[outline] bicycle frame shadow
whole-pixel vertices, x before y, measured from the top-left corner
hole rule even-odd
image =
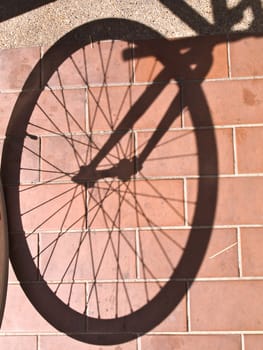
[[[107,174],[94,172],[98,162],[102,160],[120,140],[122,135],[128,132],[152,104],[172,77],[177,83],[185,79],[198,81],[192,92],[201,100],[203,115],[211,129],[211,140],[210,144],[212,157],[206,159],[206,142],[199,134],[195,135],[199,154],[198,160],[199,180],[196,208],[191,227],[191,232],[187,242],[183,256],[172,272],[167,282],[147,304],[125,316],[109,319],[88,317],[85,310],[81,313],[74,310],[56,297],[32,259],[26,240],[21,234],[24,230],[21,215],[19,186],[21,173],[21,162],[25,138],[37,139],[36,135],[27,133],[27,125],[42,91],[53,74],[61,64],[77,50],[98,41],[109,40],[134,40],[134,33],[148,32],[145,26],[128,21],[109,19],[86,24],[68,34],[47,51],[43,58],[34,69],[27,80],[14,108],[7,131],[2,160],[2,174],[8,208],[13,208],[8,213],[10,236],[10,253],[13,266],[24,291],[34,306],[46,320],[59,330],[80,341],[96,344],[119,344],[135,338],[154,328],[164,320],[178,305],[195,279],[207,248],[213,225],[217,199],[217,180],[218,170],[217,149],[209,107],[200,85],[206,76],[213,62],[212,51],[213,47],[220,42],[221,38],[213,40],[202,58],[197,55],[191,39],[183,39],[175,41],[167,41],[160,36],[160,42],[165,43],[162,53],[153,46],[153,41],[149,41],[142,46],[135,47],[133,52],[136,59],[152,54],[164,65],[164,70],[155,77],[154,84],[148,86],[143,96],[132,105],[122,121],[117,126],[114,133],[108,139],[105,145],[98,151],[100,155],[94,163],[92,176],[96,175],[99,179],[107,176],[116,177],[125,183],[142,169],[145,161],[171,126],[175,118],[183,107],[180,100],[175,99],[168,107],[155,132],[140,155],[136,157],[132,154],[129,159],[132,171],[127,167],[113,166]],[[81,195],[85,194],[86,188],[92,181],[92,177],[87,180],[85,176],[74,181],[82,187]],[[33,90],[39,79],[39,73],[44,66],[41,89]],[[191,112],[193,125],[195,127],[195,108],[191,104],[187,106]],[[130,59],[132,53],[129,49],[123,52],[124,61]],[[150,30],[148,35],[159,36]],[[203,177],[207,172],[208,167],[210,177]],[[164,202],[169,200],[164,197]],[[84,226],[83,231],[88,229]]]
[[[5,1],[7,0],[2,0],[0,6],[0,22],[13,18],[17,16],[33,10],[38,8],[38,7],[57,1],[55,0],[29,0],[21,2],[22,1],[17,0],[13,0]]]

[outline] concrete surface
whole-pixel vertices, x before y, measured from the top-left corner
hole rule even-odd
[[[23,2],[16,0],[10,0],[6,2],[2,0],[0,7],[0,47],[4,48],[43,45],[51,45],[66,33],[82,24],[95,19],[110,17],[131,19],[145,24],[158,31],[163,35],[169,38],[191,36],[198,34],[210,34],[216,32],[242,31],[247,30],[262,31],[262,8],[263,0],[251,0],[249,6],[241,6],[244,1],[236,0],[229,0],[227,5],[229,9],[237,8],[235,24],[230,24],[229,19],[222,9],[224,2],[216,0],[189,0],[185,1],[177,0],[91,0],[39,0]],[[216,28],[211,26],[216,20],[218,24]],[[184,23],[187,17],[188,24]]]

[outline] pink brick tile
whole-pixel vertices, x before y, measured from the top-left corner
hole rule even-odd
[[[13,110],[14,106],[19,94],[17,93],[0,93],[0,114],[1,118],[0,127],[0,135],[1,137],[5,136],[7,126]]]
[[[218,125],[262,123],[262,117],[263,103],[261,98],[263,91],[263,80],[257,80],[217,81],[210,82],[206,82],[201,85],[209,108],[213,124]],[[193,124],[190,118],[190,114],[188,105],[191,104],[191,109],[196,125],[202,126],[211,124],[207,117],[207,112],[204,105],[200,99],[200,94],[198,86],[198,83],[186,83],[184,87],[185,121],[185,125],[189,126]]]
[[[80,166],[85,165],[87,156],[90,146],[89,138],[85,135],[74,135],[68,136],[64,136],[52,136],[42,137],[41,142],[41,180],[44,181],[61,181],[61,180],[69,182],[74,175],[78,173]]]
[[[227,77],[227,57],[226,42],[224,37],[201,37],[197,38],[190,38],[171,41],[160,40],[138,41],[135,50],[136,65],[135,72],[136,81],[141,82],[150,82],[154,80],[164,67],[168,70],[164,78],[159,80],[166,81],[173,77],[180,79],[201,79],[206,76],[210,78],[223,77]],[[202,62],[200,59],[202,56]]]
[[[140,231],[140,247],[141,251],[140,270],[140,278],[168,278],[172,275],[184,253],[187,241],[190,232],[187,230],[153,230],[151,231]],[[201,266],[196,277],[215,277],[238,276],[237,246],[235,229],[214,229],[212,233],[206,253],[203,258]],[[192,260],[184,263],[183,271],[175,277],[191,277]],[[195,236],[196,242],[206,239],[207,229],[198,229],[190,233]],[[196,251],[191,254],[198,254]]]
[[[2,350],[37,350],[37,340],[36,336],[15,335],[8,335],[10,336],[3,335],[5,336],[0,336],[0,346]]]
[[[144,163],[142,169],[143,176],[167,176],[190,175],[199,175],[198,163],[201,159],[202,164],[205,164],[202,175],[209,175],[214,174],[214,156],[211,145],[213,145],[213,130],[203,130],[191,131],[171,131],[164,134],[159,142],[154,148]],[[228,173],[233,173],[233,156],[232,133],[231,129],[216,130],[215,134],[218,145],[219,171],[221,174]],[[152,132],[145,132],[143,133],[138,133],[138,148],[137,153],[139,158],[144,148],[148,143],[153,134]],[[200,142],[200,146],[197,150],[196,139],[196,134]]]
[[[97,167],[97,170],[110,169],[114,166],[118,166],[119,162],[124,159],[131,160],[134,156],[134,135],[130,133],[116,133],[118,132],[110,134],[96,134],[92,135],[89,152],[89,156],[93,159],[99,154],[104,154],[104,155]],[[128,178],[131,176],[125,170],[124,165],[116,174],[124,173],[123,175]],[[107,144],[111,140],[114,144],[112,148],[108,147]]]
[[[239,173],[256,173],[263,172],[263,162],[262,147],[263,131],[263,127],[251,128],[237,128],[236,132],[237,152],[238,168]]]
[[[136,181],[136,214],[137,226],[167,226],[184,225],[184,215],[183,192],[183,184],[181,180],[146,180],[144,181]]]
[[[23,147],[21,163],[20,179],[20,183],[28,183],[35,182],[39,181],[39,173],[40,151],[40,140],[38,139],[32,139],[28,137],[27,137],[24,142],[24,147]]]
[[[263,242],[263,228],[241,228],[241,242],[242,258],[242,262],[243,274],[246,276],[263,276],[263,260],[261,247]]]
[[[262,293],[263,281],[211,281],[209,282],[196,282],[192,287],[190,293],[191,297],[191,329],[194,331],[222,331],[251,330],[262,330],[262,314],[263,310],[262,303]]]
[[[61,231],[62,230],[83,228],[84,224],[85,205],[84,204],[84,194],[82,193],[82,189],[74,184],[56,184],[52,185],[48,184],[42,184],[29,187],[20,187],[20,208],[24,230],[34,231],[53,230]]]
[[[125,283],[125,288],[123,283],[119,282],[118,284],[114,283],[100,284],[90,286],[90,290],[88,306],[88,312],[91,317],[98,317],[99,314],[101,318],[112,318],[128,315],[146,305],[160,290],[161,286],[158,286],[157,283]],[[155,331],[186,331],[186,301],[185,296],[180,303],[176,307],[169,316],[154,328]],[[135,328],[129,328],[129,322],[127,319],[126,331],[145,331],[148,323],[147,318],[150,315],[145,314],[144,318],[140,321],[139,317]],[[181,292],[185,287],[184,283],[174,282],[174,291],[178,290]],[[174,295],[167,295],[165,300],[170,302]],[[156,313],[158,318],[158,310],[156,307]],[[162,307],[160,304],[158,307]]]
[[[49,288],[53,291],[54,295],[68,306],[69,308],[82,314],[85,314],[86,306],[86,287],[84,283],[64,283],[61,281],[60,285],[56,284],[48,283]],[[71,319],[70,321],[70,316],[68,316],[69,326],[72,321]],[[70,330],[70,325],[69,328]]]
[[[46,233],[42,235],[41,240],[40,252],[41,270],[47,280],[62,280],[66,281],[94,279],[102,279],[135,278],[136,259],[135,236],[134,232],[103,232],[80,233],[67,233],[59,235],[57,234]]]
[[[91,131],[98,130],[115,130],[127,113],[132,106],[132,102],[131,97],[132,91],[131,86],[103,86],[101,87],[93,88],[89,88],[88,98],[89,104],[89,127]]]
[[[26,332],[49,331],[54,331],[51,325],[38,313],[24,294],[20,285],[9,285],[8,289],[7,298],[4,317],[1,329],[3,331],[21,332],[26,331]],[[31,285],[31,290],[33,294],[38,292],[37,285]],[[39,296],[39,297],[41,301],[41,297]]]
[[[102,181],[96,184],[94,188],[89,188],[89,205],[88,203],[89,217],[88,224],[90,228],[99,228],[110,229],[115,228],[119,229],[127,227],[136,227],[136,211],[134,195],[134,187],[133,182]]]
[[[160,85],[148,86],[106,86],[98,88],[89,88],[89,122],[91,130],[114,130],[128,113],[130,113],[130,121],[133,122],[135,118],[140,117],[138,121],[133,125],[122,128],[127,129],[133,128],[137,129],[144,128],[156,128],[168,109],[173,100],[175,99],[178,93],[178,86],[174,84],[170,84],[164,87]],[[181,127],[181,120],[179,110],[179,103],[177,103],[177,108],[173,110],[175,120],[170,127]],[[135,102],[140,101],[138,105]]]
[[[89,265],[94,267],[94,272],[91,271],[89,278],[93,280],[95,276],[97,280],[101,279],[103,280],[110,279],[128,279],[136,277],[136,258],[135,233],[134,231],[112,232],[105,232],[101,231],[99,232],[91,232],[89,240]]]
[[[65,51],[69,49],[64,47],[56,48],[55,53],[55,59],[43,59],[43,75],[45,80],[47,80],[46,75],[49,72],[54,71],[54,72],[48,81],[44,81],[45,85],[51,88],[56,87],[82,86],[86,86],[87,82],[86,70],[85,57],[85,52],[83,48],[78,50],[64,60]],[[61,65],[57,66],[55,64],[56,60],[62,62]]]
[[[135,110],[135,115],[141,114],[142,108],[146,108],[145,112],[144,112],[140,118],[135,124],[135,129],[156,129],[163,118],[172,115],[173,121],[170,125],[166,124],[163,128],[181,127],[181,115],[179,99],[180,93],[178,85],[172,83],[166,85],[136,86],[136,85],[132,87],[132,102],[135,106],[136,101],[140,101],[139,107],[138,105]],[[173,107],[170,111],[169,109],[171,106],[173,102]],[[173,101],[176,99],[176,102]]]
[[[27,130],[30,134],[44,135],[52,133],[62,133],[81,132],[85,131],[85,90],[52,90],[50,91],[46,90],[42,92],[39,98],[30,118],[30,124]]]
[[[263,177],[238,177],[236,178],[219,178],[218,197],[216,207],[216,212],[214,224],[224,225],[241,224],[261,224],[263,219],[261,201],[263,193]],[[198,180],[194,179],[187,181],[188,195],[188,202],[189,222],[192,222],[193,215],[198,204],[197,202],[196,204]],[[199,211],[198,224],[205,225],[210,221],[211,216],[210,207],[203,204],[203,210]],[[214,184],[214,179],[203,179],[203,184],[207,189],[207,193],[204,193],[204,198],[206,198],[206,202],[211,201],[209,187]],[[253,204],[253,210],[250,208]]]
[[[88,83],[91,84],[129,83],[131,81],[132,73],[131,55],[125,59],[123,57],[123,52],[130,47],[129,43],[122,41],[116,41],[107,41],[97,42],[92,44],[85,47],[85,52],[86,58]]]
[[[261,350],[263,341],[263,335],[245,335],[245,349],[248,350]]]
[[[1,74],[0,85],[0,89],[21,89],[29,75],[40,58],[40,48],[34,47],[36,48],[1,49],[0,53],[0,68]],[[40,70],[36,75],[32,86],[28,86],[27,88],[36,89],[40,87]]]
[[[50,350],[56,350],[60,347],[63,347],[64,350],[93,350],[97,349],[102,350],[135,350],[137,349],[136,345],[136,341],[132,341],[127,343],[115,345],[109,346],[111,345],[93,345],[88,343],[76,341],[76,340],[66,336],[54,336],[44,335],[40,337],[40,343],[41,349]],[[98,335],[98,341],[102,338]],[[83,337],[85,338],[85,333]],[[118,340],[118,336],[117,337]]]
[[[252,76],[263,76],[263,64],[261,59],[262,55],[263,42],[263,38],[259,36],[257,37],[251,37],[233,36],[230,38],[235,40],[230,41],[230,48],[231,70],[233,77]]]
[[[190,350],[194,349],[199,350],[207,350],[214,349],[218,350],[222,348],[226,350],[240,350],[241,346],[240,337],[237,335],[153,335],[142,337],[142,350],[156,350],[161,348],[164,350],[172,350],[176,349],[185,350]]]
[[[38,267],[38,235],[34,234],[26,237],[21,233],[17,234],[13,234],[10,231],[10,240],[9,242],[10,246],[10,250],[9,252],[12,257],[12,263],[16,271],[20,271],[19,275],[16,277],[12,265],[9,271],[9,282],[17,281],[18,278],[20,282],[30,282],[37,281],[39,277],[37,272]],[[23,248],[25,243],[30,251],[32,257],[32,261],[35,265],[35,270],[31,270],[28,268],[26,268],[27,264],[24,248]]]

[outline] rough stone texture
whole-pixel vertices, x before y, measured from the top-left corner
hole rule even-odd
[[[221,32],[252,30],[257,32],[262,31],[263,24],[261,12],[263,0],[251,1],[252,5],[238,11],[241,0],[233,0],[227,1],[229,10],[236,8],[228,17],[222,8],[222,2],[214,0],[188,0],[184,1],[164,0],[80,0],[31,0],[24,2],[16,0],[2,1],[0,7],[0,47],[14,47],[44,45],[51,45],[66,33],[82,24],[95,19],[109,17],[130,19],[137,21],[153,28],[168,38],[192,36],[198,34],[209,34]],[[184,4],[192,8],[195,12],[187,11]],[[235,24],[230,24],[230,18],[235,18]],[[211,27],[215,22],[219,23],[217,27]],[[201,16],[206,19],[207,24],[199,17]],[[188,24],[184,23],[185,17],[189,20]],[[146,35],[142,33],[142,38]],[[172,11],[176,10],[177,14]]]

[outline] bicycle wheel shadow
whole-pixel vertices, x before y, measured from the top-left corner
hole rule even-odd
[[[2,160],[2,174],[7,204],[10,235],[10,255],[15,272],[27,297],[42,316],[57,329],[80,341],[95,344],[119,344],[133,339],[155,328],[173,312],[185,296],[196,276],[205,255],[211,234],[216,209],[218,164],[216,143],[212,120],[205,96],[200,85],[209,72],[213,62],[212,49],[223,39],[219,37],[204,42],[203,57],[192,39],[169,41],[159,37],[159,41],[137,41],[133,47],[134,34],[143,32],[156,37],[156,33],[142,25],[128,21],[110,19],[96,21],[85,25],[69,33],[46,52],[27,80],[14,108],[7,131]],[[97,42],[106,41],[110,47],[120,40],[128,42],[121,54],[132,79],[140,67],[142,58],[155,56],[147,75],[151,83],[146,83],[142,92],[133,99],[122,116],[112,111],[110,96],[111,87],[107,85],[110,69],[110,60],[106,65],[99,61],[102,73],[99,83],[91,83],[88,67],[89,59],[85,50],[87,46],[101,54],[101,46]],[[184,138],[177,123],[185,106],[190,111],[192,126],[190,132],[196,148],[194,160],[197,173],[196,198],[191,219],[185,217],[185,209],[188,204],[186,197],[176,198],[176,204],[170,199],[171,190],[176,189],[183,194],[183,179],[187,174],[168,173],[163,177],[151,173],[155,163],[160,168],[160,160],[155,153],[163,145],[169,145],[161,154],[168,152],[171,140]],[[67,102],[76,99],[76,94],[67,98],[62,80],[67,78],[58,70],[68,59],[83,82],[81,88],[91,95],[96,90],[95,113],[90,116],[89,123],[94,129],[85,130],[79,118],[78,110],[72,111]],[[175,96],[164,109],[154,128],[147,127],[148,136],[140,145],[136,127],[167,86],[177,89]],[[151,270],[153,241],[170,267],[165,279],[159,270]],[[192,95],[201,102],[197,113],[195,104],[181,98],[181,81],[190,79],[198,82],[192,86]],[[64,112],[66,130],[61,123],[61,114],[57,118],[48,106],[38,101],[47,92]],[[120,253],[124,244],[135,257],[135,272],[130,270],[130,264]],[[79,286],[85,289],[84,303],[74,306],[75,289]],[[104,108],[103,114],[108,126],[102,134],[96,125],[99,112]],[[181,155],[170,153],[164,160],[165,165],[172,158],[173,169],[179,169]],[[209,127],[209,137],[205,139],[203,131],[198,129],[198,119],[200,115],[200,106],[203,120]],[[132,293],[128,288],[143,285],[145,297],[131,305],[134,297],[141,297],[139,292]],[[124,84],[123,96],[133,96],[134,81]],[[26,152],[35,159],[30,168],[24,161]],[[42,77],[42,89],[33,89],[41,71]],[[178,241],[174,234],[182,229],[188,234]],[[74,233],[75,243],[69,244],[71,251],[67,247],[66,237],[72,238]],[[80,51],[84,58],[81,66],[75,53]],[[179,257],[171,249],[183,245]],[[59,289],[66,285],[68,289],[65,298]],[[109,301],[105,297],[107,285],[111,288]],[[150,293],[150,283],[158,286],[157,291]],[[41,112],[43,117],[34,116],[36,105]],[[102,99],[103,91],[108,108],[106,114]],[[62,270],[58,267],[63,256],[66,262]],[[37,248],[32,250],[30,239],[35,239]],[[90,253],[82,257],[80,252],[83,247]],[[49,140],[51,153],[45,153]],[[143,243],[146,230],[149,243]],[[79,272],[81,263],[89,266]],[[75,88],[69,85],[68,89],[74,91],[78,89],[77,82]],[[106,261],[107,267],[103,273],[101,266]],[[117,82],[112,86],[116,89],[122,85]],[[54,88],[49,82],[56,77]],[[51,158],[58,149],[59,157]],[[108,266],[113,261],[114,267],[109,271]],[[124,97],[117,102],[122,106],[124,102]],[[168,186],[162,186],[166,181],[170,181]],[[107,311],[113,303],[111,314]],[[96,215],[90,214],[95,207]],[[169,83],[171,79],[180,84]],[[112,254],[107,256],[109,246]],[[53,270],[49,271],[50,265],[54,264]],[[167,133],[173,137],[165,139]],[[99,232],[106,232],[105,237]],[[153,206],[159,210],[152,211]],[[100,305],[106,303],[105,309]],[[71,254],[67,261],[67,253]]]

